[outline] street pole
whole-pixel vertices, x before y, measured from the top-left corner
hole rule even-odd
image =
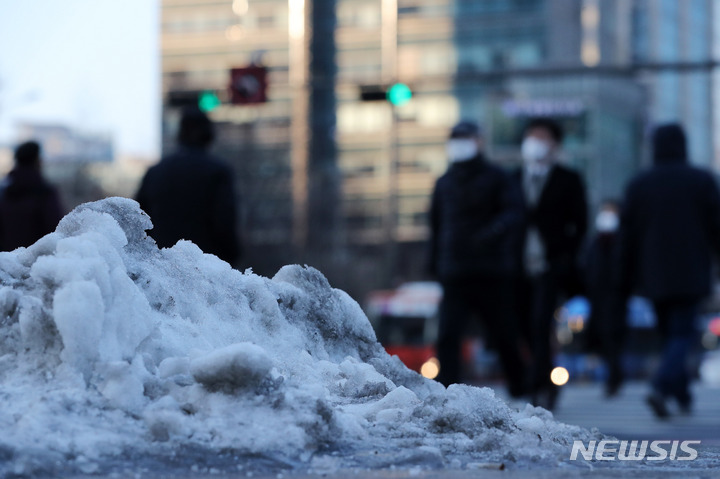
[[[289,12],[289,76],[292,94],[291,141],[292,193],[293,217],[292,240],[298,254],[303,255],[307,247],[308,227],[308,132],[307,128],[308,116],[308,96],[307,87],[309,64],[307,56],[308,48],[307,34],[308,26],[308,6],[305,0],[288,0]]]
[[[389,150],[386,183],[386,203],[385,228],[385,279],[387,286],[393,286],[397,268],[398,246],[397,242],[398,212],[398,184],[399,145],[397,113],[395,106],[387,102],[392,114],[389,136]],[[397,0],[382,0],[382,34],[381,41],[382,77],[384,85],[393,85],[397,80],[398,20],[398,7]]]

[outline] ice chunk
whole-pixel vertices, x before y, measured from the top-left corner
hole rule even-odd
[[[177,375],[189,374],[190,368],[190,362],[189,358],[181,357],[169,357],[162,360],[162,361],[158,367],[158,377],[162,378],[166,378]]]
[[[194,359],[190,365],[190,371],[195,380],[212,390],[224,389],[247,388],[259,385],[262,380],[266,377],[272,367],[272,361],[266,352],[259,346],[247,342],[235,344],[215,350],[204,356]]]
[[[104,397],[107,398],[114,407],[130,412],[137,413],[141,413],[147,399],[144,395],[144,385],[143,380],[147,373],[144,368],[143,360],[139,356],[130,364],[124,361],[116,361],[105,364],[100,372],[102,377],[99,383],[99,390]]]
[[[53,305],[53,316],[63,343],[63,350],[60,356],[64,361],[82,371],[88,380],[92,372],[93,364],[99,357],[99,347],[102,331],[102,325],[104,318],[104,306],[102,296],[97,283],[89,281],[79,281],[71,283],[57,291],[54,296]]]

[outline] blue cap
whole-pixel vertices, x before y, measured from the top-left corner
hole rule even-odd
[[[478,137],[482,136],[482,131],[480,127],[476,122],[467,120],[463,120],[457,124],[453,127],[450,134],[450,138],[467,138]]]

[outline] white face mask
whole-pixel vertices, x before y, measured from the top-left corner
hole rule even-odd
[[[596,219],[596,228],[599,233],[612,233],[617,231],[619,227],[619,218],[617,214],[611,211],[601,211],[598,215]]]
[[[473,139],[455,138],[457,139],[450,139],[446,145],[446,152],[450,163],[466,161],[471,159],[477,156],[479,149],[477,142]]]
[[[547,142],[538,139],[532,136],[528,136],[522,143],[521,150],[522,157],[526,164],[531,165],[540,163],[547,158],[550,151],[550,146]]]

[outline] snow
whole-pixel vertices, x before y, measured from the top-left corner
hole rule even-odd
[[[511,409],[490,389],[456,385],[446,388],[405,368],[398,358],[387,355],[358,304],[344,292],[333,288],[318,270],[295,265],[282,268],[272,279],[234,269],[186,240],[162,250],[145,233],[153,224],[133,200],[113,198],[80,206],[63,219],[56,230],[32,246],[0,254],[0,431],[0,476],[14,474],[50,475],[62,472],[104,473],[117,462],[185,455],[186,461],[210,451],[225,458],[224,466],[242,467],[253,458],[285,467],[324,472],[353,467],[434,467],[465,468],[474,464],[503,463],[509,466],[554,465],[567,461],[573,440],[599,439],[601,434],[555,422],[551,414],[540,408]]]
[[[231,392],[240,388],[246,389],[259,386],[268,375],[274,364],[264,349],[251,343],[237,343],[211,352],[204,356],[194,359],[190,364],[190,373],[197,382],[209,390],[220,390],[225,389]]]

